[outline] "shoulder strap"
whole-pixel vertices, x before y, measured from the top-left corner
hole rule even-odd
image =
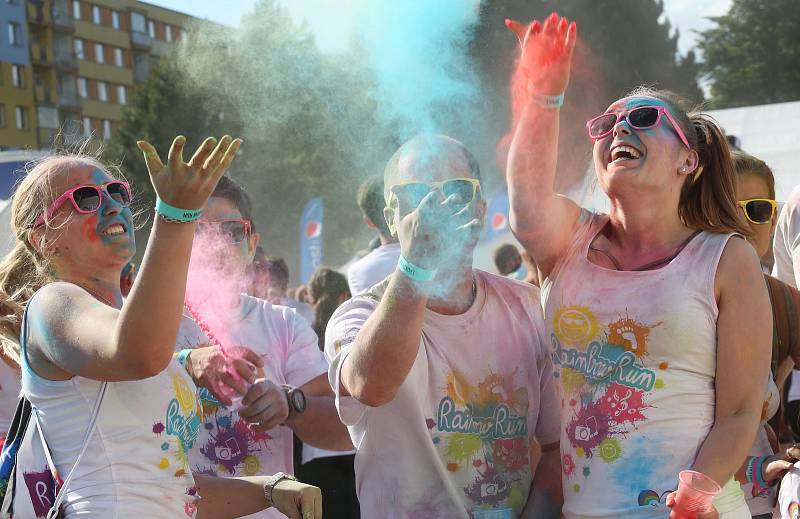
[[[73,477],[78,466],[88,447],[89,442],[95,429],[99,412],[108,385],[108,381],[104,381],[101,386],[92,411],[89,424],[84,436],[81,449],[72,468],[63,482],[59,487],[53,505],[47,515],[47,519],[55,519],[58,515],[61,503],[65,497],[67,488]],[[38,411],[35,407],[32,416],[35,421],[39,436],[43,445],[46,458],[55,481],[58,482],[58,473],[54,463],[39,420]]]
[[[780,285],[780,281],[766,274],[765,277],[773,313],[773,327],[772,354],[771,365],[773,377],[776,376],[778,366],[784,358],[788,355],[790,328],[786,296]]]

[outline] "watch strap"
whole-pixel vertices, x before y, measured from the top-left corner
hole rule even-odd
[[[268,507],[274,507],[273,495],[275,486],[281,481],[286,479],[294,481],[298,481],[297,478],[289,474],[283,472],[279,472],[271,476],[268,476],[266,481],[264,484],[264,494]]]

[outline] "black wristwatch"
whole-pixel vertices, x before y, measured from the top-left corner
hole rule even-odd
[[[290,415],[302,414],[306,409],[306,399],[305,395],[301,389],[286,385],[280,386],[283,388],[286,395],[290,411]]]

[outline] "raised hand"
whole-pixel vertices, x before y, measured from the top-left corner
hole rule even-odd
[[[516,34],[521,46],[521,54],[517,71],[524,75],[528,93],[554,96],[564,93],[568,85],[571,67],[571,61],[577,37],[577,27],[574,21],[570,23],[566,18],[560,17],[554,12],[542,23],[535,21],[526,26],[515,20],[506,20],[506,26]]]
[[[214,137],[207,138],[196,151],[188,163],[184,162],[183,153],[186,139],[183,135],[175,138],[169,151],[167,166],[162,162],[157,151],[148,141],[138,141],[137,145],[143,153],[153,186],[158,196],[166,203],[182,209],[198,209],[204,207],[219,180],[231,164],[243,140],[226,135],[218,143]]]

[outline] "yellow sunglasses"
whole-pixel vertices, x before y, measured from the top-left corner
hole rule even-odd
[[[736,203],[743,209],[746,218],[752,223],[758,225],[762,225],[770,222],[775,214],[777,206],[776,200],[763,198],[755,198],[753,199],[741,200]]]
[[[480,180],[473,178],[454,178],[438,182],[427,182],[415,181],[398,184],[394,186],[390,189],[390,203],[392,194],[405,207],[411,209],[418,207],[424,197],[433,190],[440,189],[446,198],[454,195],[457,203],[469,204],[473,201],[481,187]]]

